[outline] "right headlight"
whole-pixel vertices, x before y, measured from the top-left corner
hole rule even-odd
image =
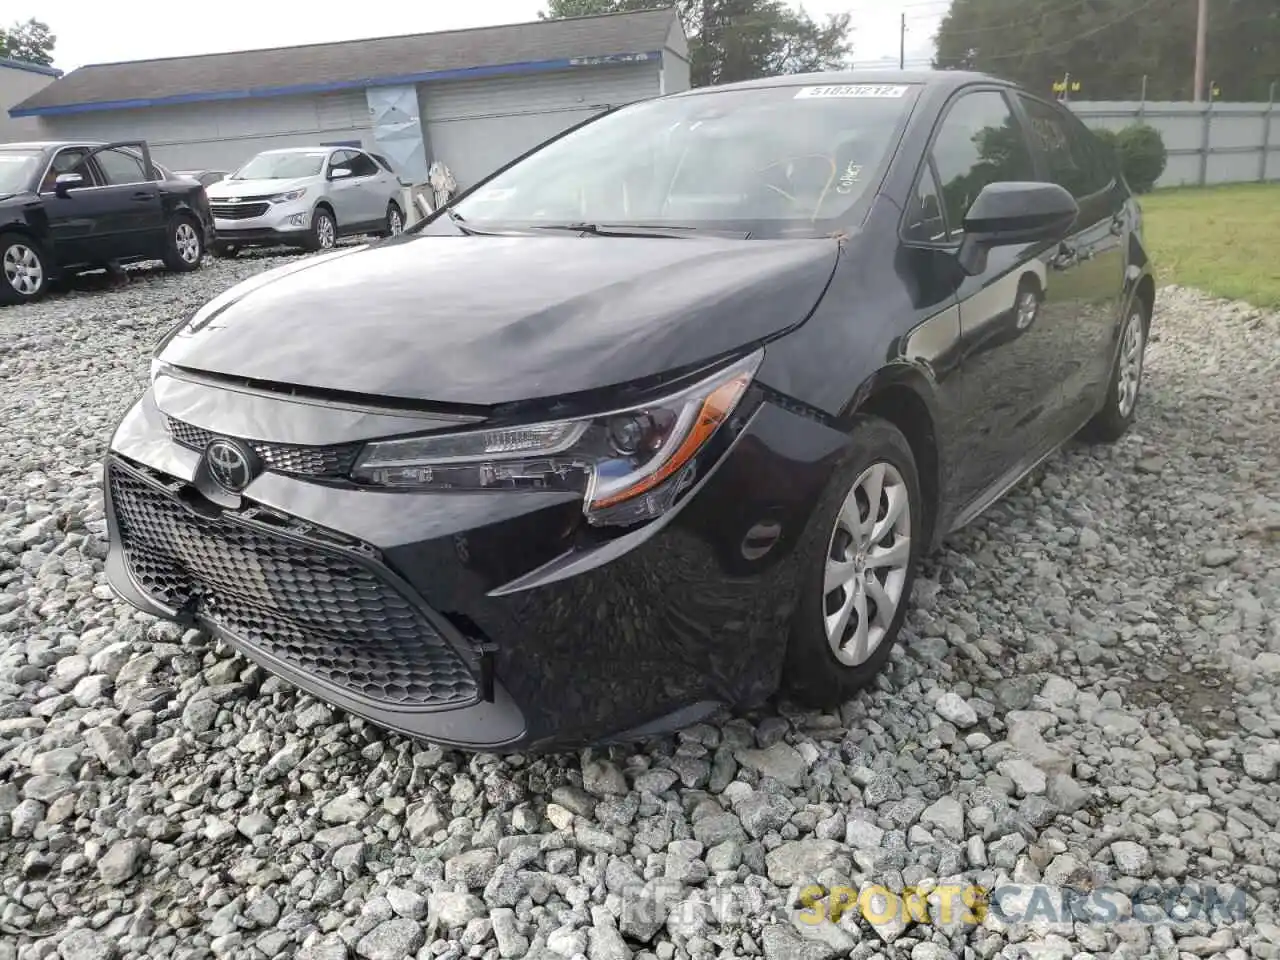
[[[694,480],[694,460],[740,404],[764,354],[760,350],[683,390],[657,401],[588,418],[372,442],[365,446],[350,475],[357,482],[386,488],[440,490],[561,490],[582,492],[587,520],[598,525],[630,524],[662,515]]]

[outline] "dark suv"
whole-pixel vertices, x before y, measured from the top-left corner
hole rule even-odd
[[[188,271],[199,267],[214,226],[202,185],[174,177],[152,162],[146,143],[138,141],[118,142],[32,142],[0,145],[0,303],[26,302],[42,296],[53,278],[80,270],[150,259],[162,259],[171,270]]]

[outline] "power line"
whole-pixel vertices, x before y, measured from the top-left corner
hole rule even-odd
[[[1158,2],[1168,2],[1168,0],[1145,0],[1127,12],[1112,20],[1089,29],[1060,42],[1038,48],[1030,48],[1009,53],[982,57],[984,62],[1013,59],[1053,52],[1068,48],[1080,41],[1124,22],[1152,7]]]
[[[1012,29],[1040,24],[1046,19],[1047,14],[1043,12],[1035,17],[1019,21],[1001,24],[967,28],[948,31],[948,36],[966,36],[1002,32]],[[1075,3],[1065,3],[1055,8],[1053,12],[1059,14],[1081,10],[1091,5],[1091,0],[1075,0]]]

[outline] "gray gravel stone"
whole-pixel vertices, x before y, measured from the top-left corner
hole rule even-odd
[[[117,886],[126,882],[136,874],[143,864],[145,857],[145,848],[142,841],[134,839],[116,841],[98,862],[98,874],[102,882],[109,886]]]
[[[786,786],[797,788],[801,785],[807,766],[800,754],[791,746],[783,742],[778,742],[763,750],[744,750],[737,753],[736,758],[741,765],[757,772],[762,776],[774,778]]]
[[[419,923],[403,918],[393,918],[381,922],[359,940],[355,948],[356,954],[368,960],[399,960],[417,951],[423,944],[425,935]]]
[[[935,703],[935,709],[940,717],[957,727],[963,729],[973,726],[978,722],[977,714],[973,707],[961,697],[953,692],[946,692]]]
[[[80,928],[70,932],[58,943],[57,952],[61,960],[114,960],[117,954],[116,945],[109,939],[92,930],[85,928]]]

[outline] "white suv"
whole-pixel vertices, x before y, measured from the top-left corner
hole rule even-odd
[[[214,219],[216,238],[210,249],[215,256],[232,257],[244,246],[292,245],[313,251],[332,248],[339,236],[366,234],[393,235],[400,233],[405,222],[401,201],[401,182],[384,158],[353,147],[320,147],[275,149],[258,154],[226,178],[206,187]]]

